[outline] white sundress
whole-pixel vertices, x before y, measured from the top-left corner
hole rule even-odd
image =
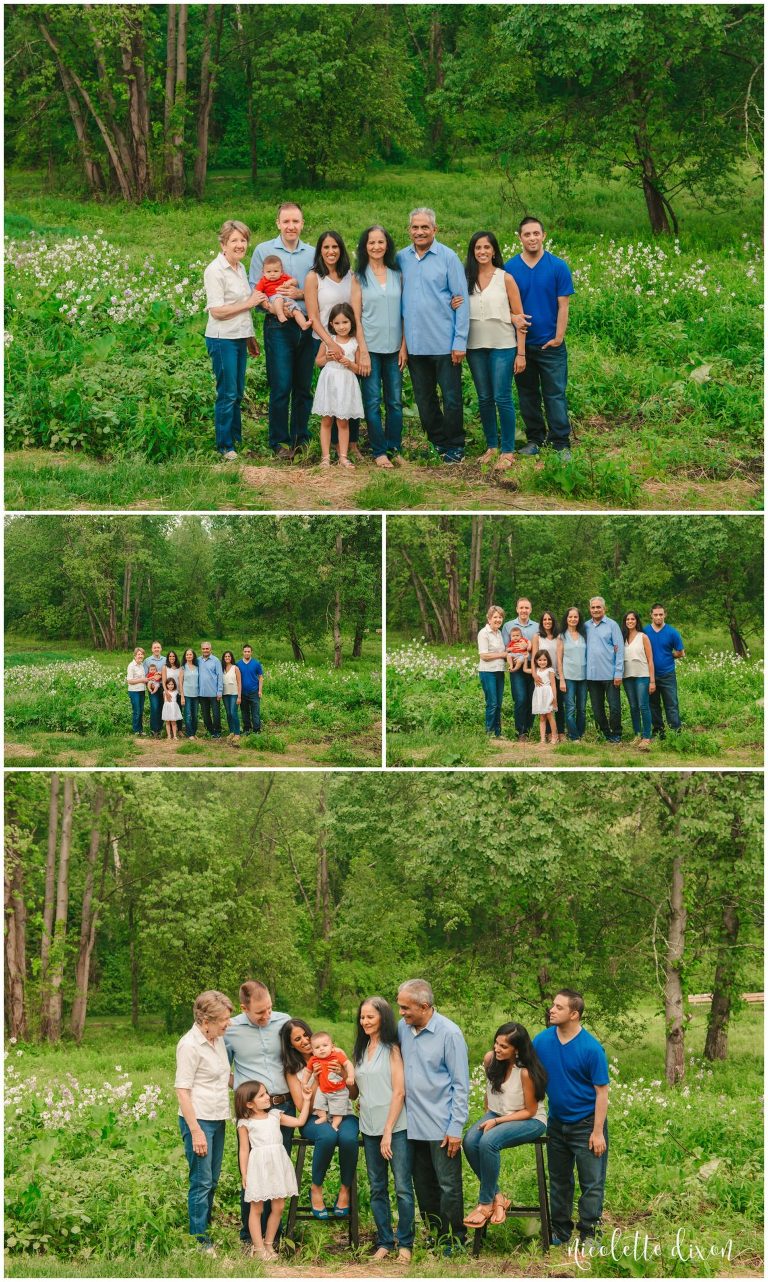
[[[549,668],[544,675],[546,680],[540,684],[537,682],[534,687],[534,691],[532,701],[532,713],[541,715],[549,713],[553,711],[554,699],[549,676],[553,669]]]
[[[295,1170],[283,1145],[281,1128],[279,1123],[280,1109],[272,1109],[264,1120],[240,1119],[237,1124],[238,1128],[243,1127],[247,1128],[250,1145],[244,1197],[246,1202],[258,1202],[277,1198],[290,1197],[298,1194]]]
[[[321,370],[313,401],[312,412],[322,417],[331,416],[344,420],[364,417],[363,403],[357,376],[337,361],[329,361]],[[358,347],[358,342],[354,337],[340,344],[346,357],[354,362]]]
[[[182,713],[178,703],[179,693],[178,691],[166,691],[170,696],[170,700],[164,700],[162,711],[162,721],[180,721],[182,718]]]

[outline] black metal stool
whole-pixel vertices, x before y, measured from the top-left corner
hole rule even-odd
[[[544,1152],[547,1140],[544,1134],[531,1143],[535,1150],[536,1169],[538,1190],[538,1206],[510,1206],[506,1213],[506,1217],[527,1216],[536,1216],[540,1217],[542,1250],[547,1252],[551,1244],[552,1232],[544,1158]],[[473,1257],[477,1257],[481,1254],[483,1242],[487,1231],[487,1225],[474,1230]]]
[[[293,1241],[293,1234],[297,1220],[307,1220],[326,1226],[346,1221],[350,1248],[357,1248],[359,1244],[359,1226],[357,1184],[357,1167],[350,1191],[349,1216],[342,1219],[336,1217],[331,1214],[327,1220],[314,1218],[310,1202],[300,1205],[301,1183],[307,1150],[314,1147],[314,1141],[294,1136],[291,1147],[297,1147],[295,1166],[298,1193],[290,1198],[288,1216],[285,1229],[285,1236]],[[361,1138],[358,1145],[362,1146]]]

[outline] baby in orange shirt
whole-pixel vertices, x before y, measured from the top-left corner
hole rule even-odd
[[[318,1123],[324,1123],[330,1119],[333,1129],[338,1130],[342,1120],[350,1111],[349,1087],[354,1084],[354,1067],[343,1050],[335,1046],[329,1033],[319,1031],[311,1036],[312,1055],[308,1062],[308,1067],[319,1088],[315,1096],[314,1110]]]
[[[264,260],[262,266],[262,275],[255,288],[267,295],[270,300],[270,308],[282,324],[291,317],[304,330],[310,328],[310,322],[293,299],[277,292],[284,284],[297,285],[297,279],[283,272],[282,260],[276,255],[268,255]]]

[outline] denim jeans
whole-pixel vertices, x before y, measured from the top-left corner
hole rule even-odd
[[[162,731],[162,712],[164,700],[164,696],[162,687],[154,693],[148,691],[150,711],[150,731],[154,734],[160,734]]]
[[[319,346],[310,329],[303,331],[293,322],[280,323],[276,316],[266,315],[264,322],[264,353],[269,391],[268,438],[269,446],[274,452],[282,447],[291,447],[309,441],[309,423],[312,401],[312,383],[315,357]]]
[[[128,691],[129,697],[131,703],[132,719],[132,730],[133,734],[139,734],[143,733],[143,718],[145,698],[145,690],[139,691]]]
[[[641,734],[644,739],[651,739],[651,712],[649,698],[650,677],[624,677],[623,686],[628,700],[633,727],[635,734]]]
[[[361,380],[361,388],[370,445],[374,458],[391,453],[400,453],[402,446],[403,415],[402,410],[402,373],[398,365],[398,353],[380,353],[370,352],[371,374]],[[382,389],[384,401],[386,430],[383,425],[381,409]]]
[[[440,1141],[409,1140],[412,1153],[412,1165],[414,1188],[420,1212],[431,1237],[439,1239],[455,1238],[462,1242],[467,1238],[464,1224],[462,1166],[460,1150],[452,1159],[448,1157],[446,1148],[441,1147]]]
[[[588,1142],[594,1126],[594,1114],[573,1124],[554,1119],[550,1113],[547,1130],[548,1136],[547,1152],[550,1181],[550,1204],[553,1235],[562,1242],[566,1242],[573,1231],[574,1165],[578,1173],[580,1193],[578,1204],[578,1229],[580,1237],[593,1237],[602,1214],[608,1155],[608,1148],[599,1158],[589,1149]],[[605,1123],[604,1135],[608,1144],[608,1127]]]
[[[241,707],[243,722],[244,733],[259,732],[261,728],[260,707],[260,696],[256,693],[242,694]]]
[[[487,446],[495,450],[499,444],[499,428],[502,453],[514,453],[516,421],[512,390],[513,369],[517,348],[477,348],[467,350],[467,359],[478,397],[478,408]]]
[[[190,1234],[205,1245],[210,1244],[209,1230],[215,1191],[219,1180],[223,1157],[226,1124],[224,1120],[211,1121],[198,1119],[198,1125],[206,1136],[208,1152],[204,1157],[194,1154],[190,1129],[184,1118],[180,1116],[179,1123],[189,1169],[188,1213]]]
[[[566,690],[564,695],[560,691],[560,700],[564,703],[565,723],[568,738],[573,741],[580,740],[585,733],[586,719],[587,681],[565,678]]]
[[[485,697],[485,730],[487,734],[492,734],[497,737],[501,735],[501,717],[503,696],[505,685],[504,672],[491,672],[483,671],[478,674]]]
[[[526,429],[527,443],[542,446],[546,441],[556,449],[566,448],[569,440],[570,426],[566,397],[567,373],[567,351],[565,342],[558,347],[543,348],[536,345],[526,344],[526,367],[523,372],[515,375],[521,414]]]
[[[343,1118],[337,1131],[328,1122],[318,1123],[312,1116],[301,1129],[301,1136],[314,1142],[312,1165],[312,1182],[317,1185],[322,1185],[331,1162],[334,1150],[338,1144],[339,1151],[340,1183],[349,1188],[354,1181],[358,1157],[358,1118],[350,1113]]]
[[[599,681],[589,680],[587,683],[592,711],[596,723],[603,736],[610,741],[619,741],[621,737],[621,704],[620,687],[615,686],[613,681]],[[606,698],[608,705],[608,719],[606,718],[605,705]]]
[[[653,734],[664,736],[664,718],[662,714],[662,701],[668,727],[672,730],[680,730],[681,724],[679,710],[676,674],[672,673],[661,675],[655,674],[656,691],[649,697]]]
[[[463,1149],[470,1166],[480,1180],[479,1203],[490,1204],[498,1191],[501,1160],[501,1152],[505,1149],[532,1142],[544,1134],[546,1127],[542,1121],[534,1118],[507,1122],[496,1126],[484,1132],[480,1130],[480,1123],[499,1115],[488,1110],[481,1119],[470,1128],[463,1140]]]
[[[241,1186],[240,1195],[240,1204],[241,1220],[240,1239],[244,1242],[251,1241],[249,1221],[250,1211],[250,1203],[245,1201],[245,1190]],[[283,1146],[290,1157],[294,1128],[281,1128]],[[265,1200],[263,1207],[261,1221],[262,1237],[264,1234],[271,1209],[271,1200]],[[279,1107],[282,1112],[295,1116],[295,1108],[293,1100],[289,1099]],[[279,1241],[281,1230],[280,1224],[274,1237],[275,1242]],[[236,1140],[239,1146],[239,1132],[236,1127]],[[239,1147],[238,1148],[238,1164],[239,1162]]]
[[[240,724],[237,703],[237,695],[224,694],[223,697],[229,733],[236,736],[240,736]]]
[[[429,355],[409,356],[409,367],[414,395],[422,425],[430,442],[441,455],[451,451],[463,452],[465,443],[461,375],[461,366],[453,364],[450,354],[437,356]],[[442,409],[437,392],[438,385],[442,395]]]
[[[514,714],[515,728],[518,735],[529,734],[535,720],[531,710],[534,685],[532,678],[520,668],[509,672],[510,684],[514,708]]]
[[[413,1246],[415,1234],[415,1203],[411,1165],[411,1152],[406,1129],[393,1133],[391,1142],[392,1156],[389,1161],[382,1156],[380,1149],[381,1136],[362,1135],[370,1192],[371,1211],[376,1225],[376,1246],[390,1249],[395,1246],[388,1186],[388,1169],[391,1165],[398,1209],[397,1246],[409,1249]]]
[[[245,338],[236,339],[210,338],[205,339],[216,380],[216,398],[214,416],[216,449],[220,454],[233,449],[241,440],[241,404],[244,393],[247,358],[247,342]]]
[[[184,705],[182,709],[186,733],[188,737],[192,737],[196,736],[198,724],[198,707],[199,701],[196,696],[192,697],[185,695]]]
[[[204,724],[208,732],[211,737],[218,738],[221,734],[221,726],[220,703],[217,697],[199,697],[200,710]]]

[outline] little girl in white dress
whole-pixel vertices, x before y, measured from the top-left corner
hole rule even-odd
[[[357,376],[360,372],[356,359],[358,347],[355,316],[349,304],[341,303],[330,309],[327,328],[336,336],[343,353],[342,358],[331,358],[327,346],[322,343],[315,362],[321,369],[312,407],[313,413],[321,415],[320,439],[321,447],[321,467],[330,467],[332,420],[337,419],[339,466],[350,468],[354,466],[348,458],[349,434],[349,419],[364,417],[363,403]]]
[[[547,650],[539,650],[536,655],[534,666],[534,690],[531,709],[533,714],[538,714],[541,744],[546,744],[546,728],[549,723],[552,744],[558,743],[558,733],[554,714],[557,704],[555,677],[550,655]]]
[[[239,1165],[245,1201],[250,1203],[249,1229],[254,1257],[266,1261],[278,1258],[273,1245],[286,1198],[297,1195],[297,1182],[294,1168],[284,1147],[281,1127],[300,1127],[308,1120],[312,1087],[304,1087],[304,1102],[298,1118],[271,1107],[271,1098],[264,1085],[256,1080],[242,1082],[235,1092],[235,1113],[237,1121],[239,1148]],[[263,1236],[261,1219],[265,1200],[272,1202]]]
[[[177,739],[177,724],[182,718],[182,713],[178,701],[179,696],[176,681],[172,678],[167,678],[162,713],[162,719],[166,726],[166,732],[169,739]]]

